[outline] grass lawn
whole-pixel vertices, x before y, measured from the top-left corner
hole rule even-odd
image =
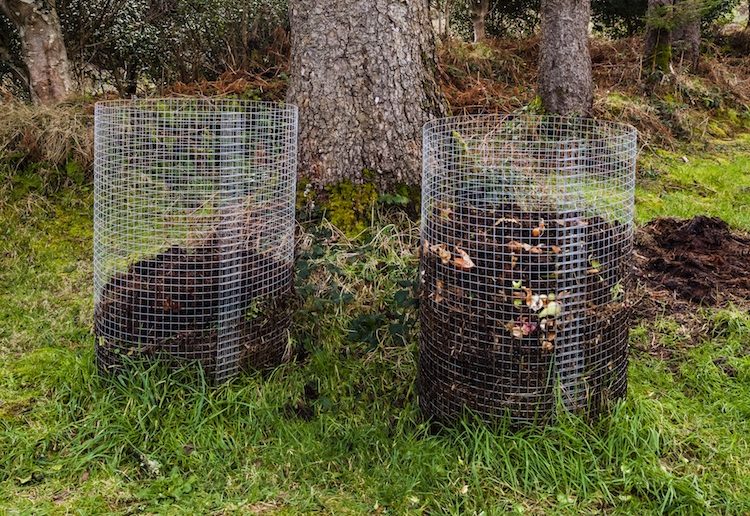
[[[325,224],[306,228],[298,270],[298,287],[306,301],[293,326],[300,357],[268,375],[246,374],[219,388],[208,388],[192,369],[170,372],[155,366],[114,380],[97,377],[93,363],[92,310],[92,189],[81,182],[59,186],[60,177],[41,182],[32,175],[6,173],[0,185],[0,513],[133,512],[176,513],[321,512],[336,513],[508,513],[750,513],[750,315],[732,307],[698,312],[705,329],[697,340],[668,313],[633,329],[629,399],[615,408],[613,415],[593,426],[572,417],[542,431],[492,431],[471,422],[434,433],[418,415],[415,390],[416,312],[409,293],[416,279],[416,226],[403,218],[375,224],[359,243],[350,241]],[[653,157],[644,162],[645,175],[638,190],[640,223],[660,215],[686,216],[704,212],[723,217],[736,228],[750,231],[750,138],[683,161],[680,155]],[[656,347],[667,351],[665,360],[647,351]]]

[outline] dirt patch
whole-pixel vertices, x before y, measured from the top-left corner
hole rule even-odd
[[[688,220],[680,220],[669,218],[656,219],[637,231],[634,258],[635,275],[648,288],[655,291],[654,296],[667,299],[671,297],[683,301],[710,306],[722,306],[728,303],[746,304],[750,297],[750,238],[731,232],[727,224],[718,218],[699,216]]]
[[[295,303],[292,268],[286,271],[288,286],[281,294],[268,295],[268,271],[282,270],[268,257],[246,250],[239,250],[230,257],[220,255],[210,248],[191,251],[175,246],[154,257],[143,259],[131,265],[126,272],[115,275],[104,288],[95,311],[95,332],[98,337],[97,354],[100,365],[106,370],[121,366],[123,354],[145,356],[162,355],[170,359],[200,361],[209,376],[226,365],[222,363],[224,354],[228,360],[236,359],[236,343],[240,345],[240,365],[256,368],[274,365],[281,361],[288,345],[286,333]],[[219,353],[219,342],[228,343],[225,353]]]
[[[568,406],[598,411],[607,402],[624,394],[626,379],[627,329],[628,312],[622,285],[626,263],[623,258],[627,227],[577,213],[532,213],[515,206],[494,207],[464,207],[456,214],[438,206],[428,219],[422,251],[421,331],[419,388],[420,402],[425,412],[439,420],[452,421],[468,408],[488,420],[508,413],[516,423],[538,421],[551,416],[556,402],[554,385],[559,374]]]

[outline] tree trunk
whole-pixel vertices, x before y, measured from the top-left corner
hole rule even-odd
[[[474,32],[474,43],[484,42],[486,38],[486,19],[489,9],[489,0],[471,0],[471,16]]]
[[[541,40],[539,70],[539,91],[544,108],[548,112],[565,115],[589,115],[593,107],[593,91],[592,66],[588,39],[590,16],[590,2],[586,0],[541,0]]]
[[[445,0],[444,11],[444,28],[443,35],[446,39],[450,33],[450,24],[451,16],[452,0]]]
[[[671,32],[673,0],[648,0],[647,27],[644,62],[643,66],[646,78],[652,81],[660,76],[671,73],[672,49],[672,36]]]
[[[18,28],[21,39],[23,59],[28,73],[32,100],[41,103],[50,103],[62,100],[69,95],[73,87],[73,83],[58,16],[55,9],[54,0],[0,0],[0,9]]]
[[[680,0],[674,5],[678,11],[677,16],[679,21],[672,34],[672,44],[674,57],[687,68],[692,71],[696,71],[700,60],[701,32],[702,0]]]
[[[418,184],[421,165],[420,149],[423,123],[444,112],[443,104],[434,75],[436,70],[434,41],[427,0],[329,0],[325,2],[314,0],[290,0],[290,19],[292,34],[291,77],[287,99],[300,108],[300,172],[318,187],[349,179],[356,183],[370,181],[384,190],[398,184]]]

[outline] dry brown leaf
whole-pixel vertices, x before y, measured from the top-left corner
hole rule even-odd
[[[440,259],[444,266],[449,264],[451,259],[451,253],[447,250],[443,244],[438,244],[430,246],[430,251],[437,255]]]
[[[455,251],[459,256],[453,259],[453,264],[458,268],[464,270],[469,270],[476,266],[475,265],[469,254],[464,251],[458,247],[455,247]]]

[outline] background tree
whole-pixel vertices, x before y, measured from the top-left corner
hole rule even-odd
[[[49,103],[62,100],[70,94],[73,84],[68,58],[59,20],[55,7],[54,0],[0,0],[0,10],[16,27],[19,35],[22,59],[28,75],[28,83],[32,99],[36,102]]]
[[[586,115],[591,113],[593,105],[593,91],[592,66],[589,45],[590,2],[586,0],[541,0],[541,40],[539,70],[539,91],[544,108],[549,112],[567,115],[575,114]]]
[[[645,77],[651,81],[671,72],[672,46],[672,22],[673,0],[649,0],[647,15],[647,27],[643,65]]]
[[[474,43],[478,43],[484,41],[486,38],[486,18],[489,11],[490,0],[470,0],[471,4],[471,14],[474,36]]]
[[[701,0],[676,0],[675,5],[675,16],[674,29],[672,33],[672,39],[673,55],[676,61],[680,62],[689,70],[696,70],[698,66],[700,55],[701,37],[702,33],[701,28],[701,22],[704,10],[706,6],[706,2]]]
[[[21,44],[18,32],[10,20],[0,12],[0,86],[8,91],[12,92],[18,96],[28,98],[29,94],[28,76],[21,55]]]
[[[324,2],[313,0],[290,0],[290,18],[292,37],[291,77],[287,99],[300,107],[300,171],[318,187],[347,179],[357,182],[371,180],[384,189],[400,183],[418,183],[420,175],[421,163],[420,156],[422,124],[443,112],[442,101],[435,78],[435,50],[427,0],[331,0]],[[372,171],[372,177],[367,177],[366,171]]]
[[[106,75],[105,80],[111,81],[122,95],[134,94],[140,77],[160,87],[178,81],[189,82],[205,78],[214,79],[227,70],[249,70],[254,62],[269,57],[265,50],[278,27],[286,28],[287,6],[285,0],[193,0],[189,2],[156,0],[57,0],[60,16],[67,45],[81,75],[90,73],[91,68]]]
[[[539,0],[488,0],[486,10],[482,20],[485,36],[500,37],[529,35],[537,29],[539,18]],[[482,27],[475,26],[474,20],[480,21],[476,14],[481,14],[482,2],[477,0],[437,0],[434,5],[443,13],[442,18],[449,21],[449,27],[452,33],[468,40],[476,40],[477,28],[481,34]]]
[[[594,28],[598,31],[615,38],[637,35],[645,26],[645,17],[648,6],[648,0],[592,0],[592,17],[594,24]]]

